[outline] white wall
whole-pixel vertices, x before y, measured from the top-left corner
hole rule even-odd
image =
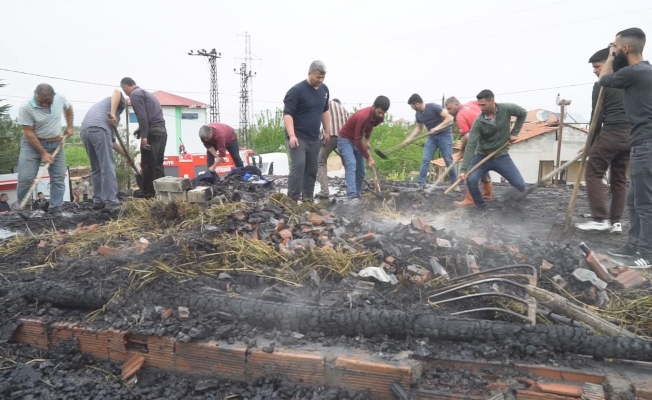
[[[207,109],[203,108],[195,108],[181,107],[181,113],[194,113],[198,114],[198,119],[194,120],[190,119],[178,119],[176,113],[176,107],[166,106],[162,106],[168,137],[166,145],[165,155],[178,155],[179,142],[177,138],[177,121],[180,121],[180,137],[188,153],[205,153],[206,151],[198,136],[199,128],[207,123]],[[132,133],[138,128],[139,124],[130,120],[129,125],[129,132]],[[130,114],[134,110],[130,107]]]
[[[557,147],[556,132],[549,132],[517,144],[512,146],[508,152],[523,176],[526,183],[537,183],[539,176],[539,162],[549,160],[556,161]],[[570,127],[564,127],[562,138],[561,163],[569,160],[576,156],[578,151],[585,145],[586,137],[586,133]],[[496,182],[500,182],[500,176],[494,172],[491,172],[492,180]]]

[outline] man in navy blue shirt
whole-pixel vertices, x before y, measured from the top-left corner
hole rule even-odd
[[[307,79],[293,86],[286,94],[284,101],[284,121],[291,165],[290,174],[288,180],[288,195],[292,200],[297,201],[301,198],[305,201],[313,201],[314,190],[318,167],[318,158],[322,142],[320,138],[320,128],[323,123],[324,136],[330,136],[329,90],[323,83],[326,72],[325,64],[318,60],[311,63]]]
[[[430,133],[426,140],[424,147],[418,184],[425,187],[426,180],[430,163],[437,149],[439,149],[447,167],[453,162],[452,154],[453,138],[452,129],[449,127],[437,133],[434,133],[443,127],[452,123],[453,117],[444,109],[435,103],[430,103],[424,104],[423,100],[419,94],[414,94],[409,98],[408,103],[416,113],[416,123],[415,127],[409,136],[403,143],[405,145],[409,142],[420,132],[425,128]],[[449,174],[451,182],[457,181],[457,173],[454,167],[450,169]],[[455,191],[460,191],[458,186]]]

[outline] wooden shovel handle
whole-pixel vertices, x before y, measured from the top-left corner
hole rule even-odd
[[[492,158],[499,152],[505,148],[510,144],[508,140],[507,142],[497,149],[488,155],[475,165],[471,169],[467,171],[466,175],[468,176],[476,170],[487,161]],[[463,181],[459,179],[449,187],[444,193],[446,195],[448,194]]]

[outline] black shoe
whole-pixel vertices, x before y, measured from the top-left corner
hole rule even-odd
[[[60,209],[56,209],[54,210],[50,209],[49,213],[50,217],[55,218],[59,218],[63,216],[62,212]]]
[[[608,254],[611,255],[621,257],[630,257],[634,256],[639,253],[638,252],[636,248],[628,244],[625,244],[625,245],[615,249],[608,250]]]
[[[92,208],[94,210],[100,210],[104,208],[105,207],[105,203],[103,202],[94,202]]]
[[[329,195],[325,194],[318,194],[316,197],[316,199],[323,200],[327,200],[329,199]]]

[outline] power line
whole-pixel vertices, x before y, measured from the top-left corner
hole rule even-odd
[[[384,43],[392,41],[425,34],[476,23],[521,13],[545,7],[548,7],[571,1],[572,0],[562,0],[556,2],[520,10],[498,15],[483,18],[467,22],[456,24],[421,32],[381,40],[373,42],[369,42],[348,47],[328,51],[317,54],[316,53],[282,59],[278,61],[283,61],[299,59],[311,56],[321,56],[324,54],[328,54],[378,44]]]

